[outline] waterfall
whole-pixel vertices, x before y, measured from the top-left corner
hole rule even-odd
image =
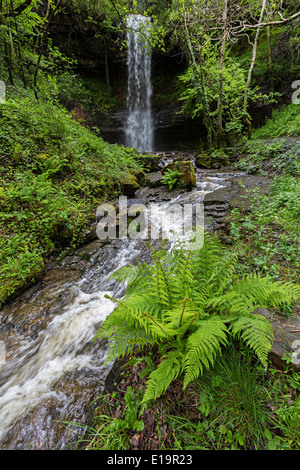
[[[141,15],[129,15],[127,19],[127,24],[128,30],[127,35],[128,53],[127,58],[128,80],[127,106],[129,113],[125,128],[126,145],[135,148],[141,152],[149,152],[153,151],[153,125],[151,109],[151,97],[152,93],[151,76],[151,47],[149,43],[151,23],[149,18]]]

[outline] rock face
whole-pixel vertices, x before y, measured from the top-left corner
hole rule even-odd
[[[214,222],[214,225],[223,224],[224,218],[227,214],[229,209],[238,208],[243,211],[247,212],[250,208],[252,197],[257,191],[259,195],[268,194],[270,190],[271,181],[272,180],[266,177],[252,176],[246,176],[244,175],[239,178],[234,179],[229,185],[223,188],[220,188],[210,193],[206,194],[204,201],[205,213],[207,218],[211,218]]]

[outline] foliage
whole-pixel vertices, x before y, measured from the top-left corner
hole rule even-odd
[[[299,114],[300,104],[290,104],[290,105],[279,108],[281,109],[273,110],[271,119],[267,120],[266,124],[254,132],[253,137],[255,139],[261,139],[276,138],[286,136],[298,136],[300,133],[300,112]]]
[[[198,407],[201,417],[200,422],[188,424],[194,428],[194,433],[188,433],[184,436],[181,430],[177,431],[176,447],[180,449],[185,448],[196,449],[199,444],[202,448],[219,450],[228,449],[232,450],[243,449],[263,449],[266,443],[265,430],[268,424],[268,417],[265,390],[263,381],[265,374],[260,365],[253,360],[251,351],[247,348],[239,350],[233,343],[222,357],[218,358],[212,370],[206,371],[201,378],[197,379],[191,392],[193,396],[198,397],[200,403]],[[176,417],[171,418],[176,424]]]
[[[182,172],[181,174],[176,166],[175,167],[174,169],[169,168],[165,173],[164,173],[162,178],[161,181],[163,184],[167,184],[170,190],[178,183],[182,174]]]
[[[0,106],[0,151],[1,155],[0,216],[1,245],[0,250],[1,263],[0,276],[0,303],[26,281],[36,278],[46,259],[53,254],[80,243],[82,232],[94,218],[94,212],[98,204],[108,196],[117,194],[124,172],[128,169],[133,172],[141,167],[135,156],[122,147],[107,144],[100,136],[78,123],[61,107],[52,102],[48,96],[47,100],[38,102],[28,92]]]
[[[127,281],[128,289],[125,298],[121,300],[112,299],[117,303],[117,307],[102,325],[96,337],[110,337],[109,350],[107,361],[130,352],[147,344],[159,344],[162,361],[150,375],[143,401],[155,399],[166,391],[172,381],[183,374],[183,384],[184,388],[211,366],[231,337],[237,338],[249,346],[266,367],[272,338],[272,327],[264,317],[253,313],[258,306],[272,306],[281,305],[296,299],[300,293],[299,289],[291,284],[273,283],[266,277],[246,275],[239,279],[235,276],[236,257],[226,252],[216,238],[206,234],[204,244],[201,250],[193,252],[182,248],[166,252],[162,247],[156,250],[150,247],[153,263],[149,266],[141,263],[136,267],[123,268],[113,276],[117,281]]]

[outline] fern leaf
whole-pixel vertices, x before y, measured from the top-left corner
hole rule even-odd
[[[147,383],[147,387],[143,398],[142,403],[150,400],[154,400],[163,394],[167,389],[172,381],[176,379],[181,372],[182,368],[181,366],[182,362],[182,353],[178,350],[172,351],[167,352],[162,361],[155,370],[150,373]]]
[[[196,322],[197,330],[188,337],[186,348],[186,354],[184,362],[184,369],[185,373],[183,386],[184,388],[193,380],[203,373],[204,367],[209,368],[214,362],[217,353],[221,353],[221,345],[225,345],[227,341],[227,333],[228,331],[224,321],[220,317],[214,316],[207,319],[198,321]]]
[[[260,315],[252,314],[246,316],[242,316],[231,322],[230,329],[233,335],[236,336],[247,344],[255,353],[265,367],[267,366],[268,356],[272,346],[274,334],[272,326],[266,318]]]

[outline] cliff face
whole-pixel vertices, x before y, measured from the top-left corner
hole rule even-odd
[[[111,37],[105,31],[101,31],[100,24],[81,22],[75,14],[71,12],[67,14],[58,14],[51,25],[50,32],[53,45],[59,48],[61,52],[77,61],[77,72],[83,77],[104,83],[108,79],[115,104],[110,110],[93,110],[92,116],[88,116],[87,121],[99,128],[102,135],[108,142],[124,144],[124,127],[127,117],[127,57],[126,50],[117,46],[117,39],[123,40],[122,36]],[[187,120],[180,112],[180,103],[177,99],[178,93],[178,75],[183,72],[186,65],[182,54],[163,53],[154,49],[152,56],[152,82],[153,88],[152,107],[155,130],[155,150],[168,150],[182,148],[192,148],[198,145],[201,137],[205,137],[204,126],[200,120]],[[72,102],[68,107],[74,111],[76,116],[81,114],[80,103]]]
[[[99,128],[103,136],[111,143],[124,143],[124,124],[127,118],[127,107],[126,103],[127,89],[127,57],[126,50],[118,45],[124,38],[121,33],[113,35],[103,26],[105,22],[100,18],[96,21],[78,16],[76,12],[71,11],[65,12],[55,16],[50,28],[53,45],[58,47],[61,52],[77,61],[77,71],[81,76],[109,83],[112,97],[116,104],[108,110],[98,110],[93,112],[91,123]],[[177,100],[179,85],[178,76],[184,71],[186,64],[184,53],[178,50],[169,50],[167,54],[155,49],[152,56],[152,79],[153,87],[152,106],[155,129],[156,150],[174,149],[198,146],[201,139],[205,138],[205,130],[201,120],[187,120],[180,112],[181,103]],[[275,45],[273,51],[276,91],[282,94],[277,105],[288,104],[291,98],[291,84],[296,75],[289,69],[285,69],[283,74],[279,72],[285,67],[280,64],[284,54],[284,44]],[[267,59],[261,55],[256,62],[253,84],[258,85],[262,93],[268,93],[272,90],[267,69]],[[250,106],[249,111],[252,116],[253,128],[263,124],[266,118],[271,116],[274,105],[267,105],[258,101]],[[80,113],[80,103],[71,103],[70,108]],[[243,54],[241,49],[237,54]]]

